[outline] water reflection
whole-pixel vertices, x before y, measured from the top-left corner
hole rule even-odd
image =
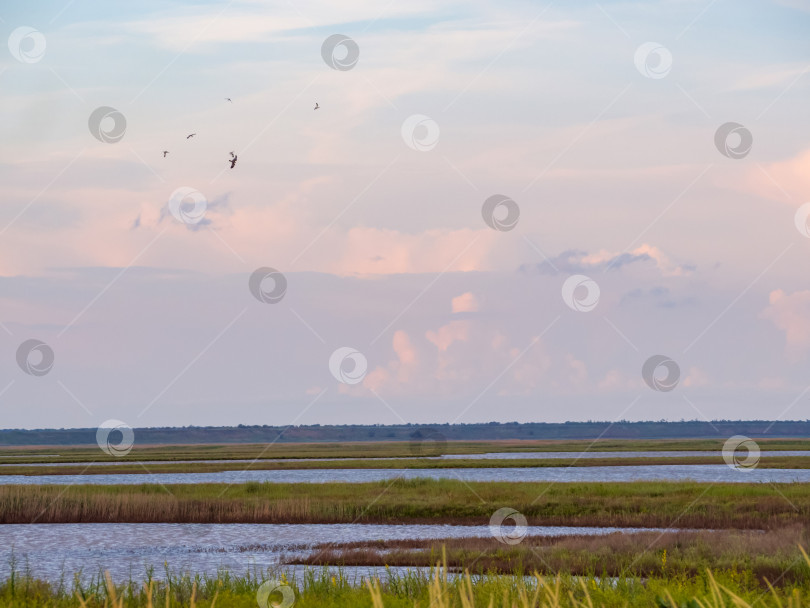
[[[0,525],[0,563],[8,564],[13,557],[19,570],[27,570],[37,578],[56,581],[64,574],[69,581],[74,573],[81,572],[86,579],[105,569],[118,581],[143,579],[148,567],[154,568],[156,578],[163,576],[164,561],[170,565],[173,573],[185,572],[214,575],[222,568],[239,575],[279,567],[281,557],[305,556],[315,544],[381,540],[490,537],[490,526],[326,524],[21,524],[17,525]],[[576,534],[598,535],[619,532],[637,532],[638,528],[547,527],[531,526],[528,535],[553,536]],[[374,572],[376,568],[351,568],[346,573],[363,575]],[[0,578],[7,578],[11,568],[0,568]]]
[[[724,465],[660,465],[654,466],[478,468],[444,469],[324,469],[227,471],[206,473],[169,473],[69,475],[0,475],[0,484],[40,485],[45,484],[68,485],[82,484],[99,485],[123,484],[128,485],[151,483],[157,484],[244,483],[250,481],[263,481],[283,483],[314,483],[337,482],[357,483],[383,481],[395,478],[412,479],[418,478],[455,479],[470,481],[545,482],[621,482],[651,480],[691,480],[699,482],[774,483],[810,482],[810,469],[758,469],[737,470]]]

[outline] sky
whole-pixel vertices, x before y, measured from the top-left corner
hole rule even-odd
[[[130,425],[367,424],[508,421],[739,419],[807,419],[810,402],[810,137],[810,1],[680,0],[575,2],[483,1],[341,2],[244,0],[111,2],[40,0],[0,8],[0,138],[0,428],[92,427],[112,418]]]

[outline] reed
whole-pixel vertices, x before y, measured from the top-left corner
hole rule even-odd
[[[296,608],[571,608],[754,608],[802,608],[810,606],[810,585],[776,583],[764,590],[745,572],[705,571],[691,578],[654,576],[646,579],[624,576],[617,578],[574,577],[564,574],[547,577],[518,573],[508,576],[463,574],[451,576],[443,563],[424,573],[391,574],[382,578],[351,579],[342,572],[311,570],[298,579],[281,580],[294,590]],[[257,588],[267,578],[264,574],[239,576],[224,571],[213,577],[201,575],[176,575],[167,569],[164,579],[158,581],[150,571],[143,581],[113,582],[109,575],[100,573],[88,582],[75,578],[72,584],[51,584],[23,576],[9,577],[0,583],[0,608],[50,606],[56,608],[170,608],[179,607],[206,608],[257,607]],[[271,578],[281,578],[275,573],[266,573]]]
[[[716,456],[680,457],[651,457],[520,459],[369,459],[343,458],[331,460],[289,461],[273,461],[259,460],[252,462],[186,462],[180,461],[143,464],[124,461],[108,466],[89,466],[81,464],[55,464],[51,466],[3,466],[0,473],[6,475],[83,475],[132,474],[210,473],[230,471],[329,469],[455,469],[478,468],[560,468],[573,467],[700,465],[725,465],[723,457],[718,453]],[[758,468],[795,469],[810,469],[810,456],[788,456],[763,458],[758,464]]]
[[[780,580],[804,584],[810,582],[810,571],[804,561],[798,544],[807,544],[808,534],[804,528],[797,526],[768,532],[750,531],[700,531],[617,533],[601,536],[574,535],[557,537],[540,536],[524,538],[519,544],[509,546],[498,542],[495,538],[456,538],[433,540],[398,540],[319,545],[306,559],[297,558],[288,562],[309,565],[427,567],[435,563],[441,547],[447,565],[459,571],[463,569],[479,574],[489,573],[536,572],[547,575],[563,572],[573,575],[592,576],[683,576],[694,577],[707,570],[748,572],[764,586],[766,580]]]
[[[689,482],[578,483],[512,483],[417,479],[367,483],[283,484],[250,482],[242,484],[79,486],[0,485],[0,523],[101,523],[105,522],[190,523],[436,523],[487,525],[493,512],[506,505],[523,513],[531,525],[568,525],[634,527],[658,527],[703,528],[771,529],[810,522],[810,484],[780,484],[777,491],[767,484],[704,484]]]

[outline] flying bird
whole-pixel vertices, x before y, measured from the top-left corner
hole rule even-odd
[[[232,99],[228,97],[224,98],[229,102],[233,103],[232,102]]]
[[[189,134],[186,138],[187,139],[189,139],[195,136],[197,134],[195,133],[191,133],[193,134]]]
[[[315,110],[319,109],[319,105],[317,101],[314,108],[314,110]]]
[[[232,158],[230,161],[230,167],[232,170],[235,166],[238,157],[232,153],[231,154]]]
[[[166,156],[169,152],[170,151],[165,150],[163,151],[162,151],[164,159]]]

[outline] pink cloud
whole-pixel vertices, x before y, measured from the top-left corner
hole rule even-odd
[[[452,309],[452,313],[473,312],[478,311],[479,307],[476,296],[470,292],[465,293],[453,298],[451,302]]]
[[[487,270],[490,266],[490,253],[495,242],[493,230],[430,230],[420,233],[406,233],[388,229],[382,229],[363,226],[354,228],[330,240],[335,244],[328,249],[331,254],[320,259],[319,270],[341,275],[356,274],[364,275],[439,272],[447,270],[460,271]]]
[[[428,341],[432,343],[442,352],[447,351],[452,344],[457,341],[468,341],[470,330],[470,322],[463,319],[451,322],[435,331],[429,330],[425,335]]]
[[[630,375],[625,371],[614,368],[607,371],[596,384],[597,389],[602,392],[628,391],[632,391],[647,390],[640,376]]]
[[[409,337],[405,331],[400,330],[395,332],[392,345],[395,352],[398,358],[398,379],[403,382],[407,381],[410,373],[418,364],[418,355]]]
[[[598,384],[598,388],[603,391],[621,390],[627,388],[628,382],[620,370],[613,369],[608,371]]]
[[[512,366],[510,376],[511,381],[500,387],[498,395],[524,395],[529,394],[546,380],[547,373],[552,368],[552,359],[544,349],[540,339],[536,335],[530,344],[529,350],[525,352],[526,346],[522,349],[514,347],[509,349],[500,358],[506,366],[517,360]]]
[[[707,374],[703,371],[696,367],[690,367],[686,376],[683,381],[683,385],[687,387],[694,387],[705,386],[709,384],[709,379]]]
[[[503,334],[470,319],[459,319],[423,332],[421,340],[412,339],[405,331],[399,330],[393,335],[392,346],[395,357],[376,368],[365,377],[364,386],[382,394],[415,396],[423,394],[460,395],[480,388],[481,379],[495,376],[501,371],[508,368],[515,358],[519,358],[519,364],[514,366],[499,385],[499,390],[512,394],[521,394],[538,383],[551,363],[537,344],[527,353],[523,353],[525,345],[520,347],[510,346],[508,338]]]
[[[603,265],[613,262],[620,256],[625,253],[629,254],[636,257],[645,256],[652,260],[663,276],[682,276],[689,274],[689,270],[671,260],[669,256],[656,246],[645,243],[643,243],[634,249],[624,252],[619,252],[603,250],[581,256],[576,261],[583,266],[597,268]]]
[[[787,350],[790,357],[796,358],[803,354],[810,346],[810,289],[787,294],[784,290],[778,289],[769,294],[769,306],[763,311],[762,316],[770,321],[785,333]]]
[[[377,392],[382,392],[394,386],[401,386],[409,384],[414,377],[419,364],[419,357],[416,349],[407,333],[401,329],[394,333],[392,340],[392,347],[397,358],[384,366],[378,366],[365,377],[363,386]]]
[[[578,385],[578,386],[583,384],[587,381],[588,375],[587,365],[582,361],[570,354],[566,354],[565,360],[569,373],[569,378],[572,384]]]
[[[806,202],[810,188],[810,149],[806,149],[794,157],[787,160],[763,165],[751,168],[742,184],[743,189],[750,191],[752,190],[762,197],[781,202],[792,202],[797,205]]]

